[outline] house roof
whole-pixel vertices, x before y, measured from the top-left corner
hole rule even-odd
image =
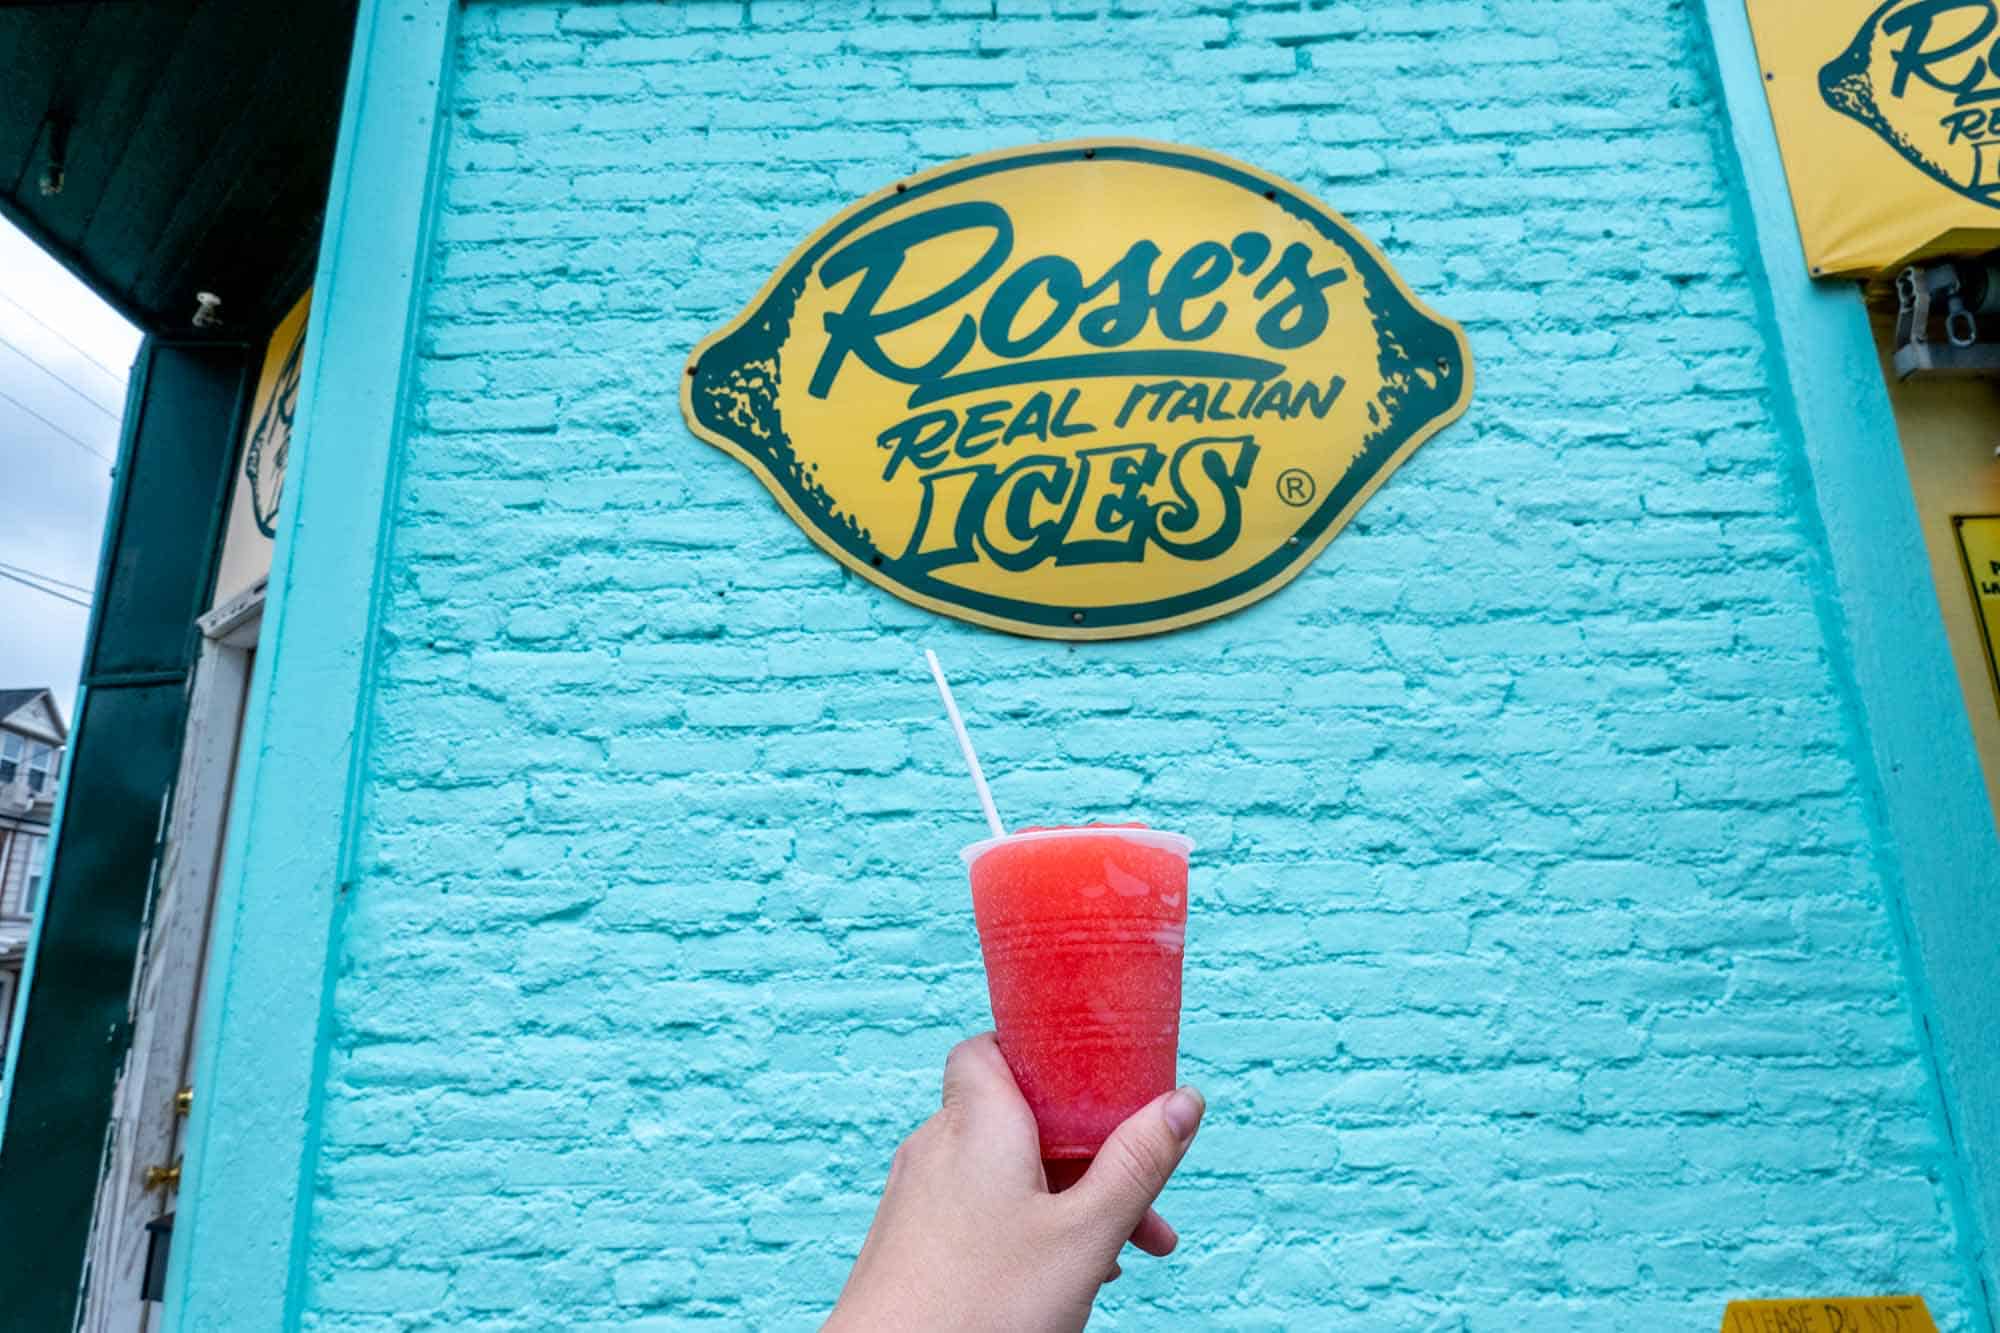
[[[220,338],[270,329],[309,280],[328,186],[356,9],[355,0],[272,3],[268,0],[98,0],[0,9],[0,209],[137,324],[187,338],[198,290],[212,290],[223,298]],[[61,165],[60,189],[44,192],[53,159]]]
[[[0,722],[4,722],[18,712],[28,707],[38,700],[45,700],[49,714],[53,717],[57,731],[66,741],[67,733],[67,724],[52,693],[45,687],[25,688],[0,688]]]

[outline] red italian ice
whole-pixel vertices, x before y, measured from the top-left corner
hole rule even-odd
[[[1038,1123],[1044,1158],[1090,1158],[1122,1119],[1176,1085],[1190,839],[1136,825],[1097,825],[1027,830],[965,848],[998,1042]]]

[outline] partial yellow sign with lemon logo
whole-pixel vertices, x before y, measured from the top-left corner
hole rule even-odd
[[[270,334],[243,444],[211,606],[219,606],[250,588],[269,574],[279,518],[312,294],[308,288]]]
[[[2000,13],[2000,0],[1745,0],[1808,264],[1818,276],[1878,274],[1931,254],[1979,251],[2000,245]]]
[[[960,160],[898,183],[851,206],[798,247],[739,319],[695,348],[683,380],[682,407],[693,432],[746,464],[813,540],[845,565],[899,596],[947,615],[1022,634],[1077,639],[1143,635],[1211,619],[1265,597],[1301,571],[1409,454],[1467,407],[1473,372],[1462,330],[1422,306],[1365,236],[1301,189],[1258,169],[1197,149],[1127,139],[1032,146]]]

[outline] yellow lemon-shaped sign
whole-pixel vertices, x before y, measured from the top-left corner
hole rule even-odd
[[[696,348],[683,381],[683,409],[693,432],[745,462],[816,542],[847,566],[900,596],[945,614],[1017,633],[1070,639],[1147,634],[1216,617],[1265,596],[1301,571],[1410,452],[1467,406],[1473,376],[1463,332],[1419,303],[1372,244],[1330,209],[1282,179],[1202,150],[1123,139],[1034,146],[959,160],[883,190],[842,212],[795,251],[740,318]]]
[[[2000,93],[2000,7],[1992,0],[1891,0],[1869,15],[1847,47],[1819,71],[1820,92],[1828,106],[1865,124],[1903,158],[1941,184],[1978,203],[2000,208],[2000,114],[1993,106]]]

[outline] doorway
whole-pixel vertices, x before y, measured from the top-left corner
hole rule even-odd
[[[162,812],[163,827],[149,912],[130,996],[131,1043],[117,1084],[86,1256],[79,1327],[85,1333],[145,1333],[158,1326],[157,1291],[178,1191],[183,1127],[196,1090],[189,1086],[193,1041],[199,1019],[217,881],[225,847],[238,754],[264,604],[263,580],[197,621],[203,638],[189,688],[188,718],[178,776]]]

